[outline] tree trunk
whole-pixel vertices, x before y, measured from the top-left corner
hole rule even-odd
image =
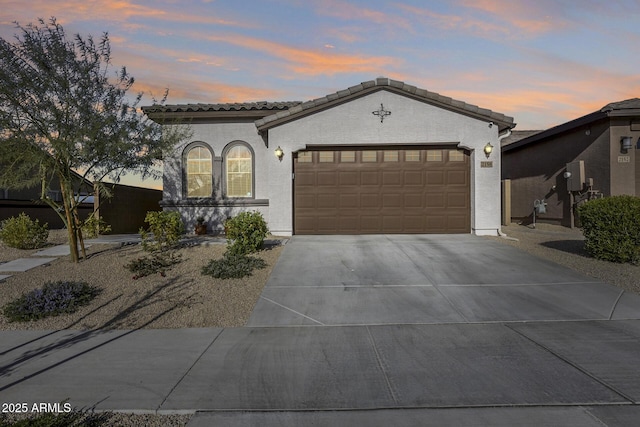
[[[78,263],[79,261],[77,231],[76,224],[74,220],[73,207],[73,192],[70,184],[66,182],[63,176],[59,175],[60,181],[60,187],[62,195],[66,221],[65,221],[68,231],[70,254],[74,263]]]

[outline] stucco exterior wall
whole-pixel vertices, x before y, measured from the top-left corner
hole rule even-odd
[[[488,141],[495,147],[499,147],[497,126],[489,127],[487,122],[450,111],[398,94],[381,90],[299,119],[271,128],[268,135],[270,151],[265,160],[268,168],[270,192],[269,196],[271,213],[270,224],[272,231],[283,234],[291,234],[293,219],[292,192],[293,153],[314,145],[424,144],[451,144],[471,151],[471,225],[473,233],[496,235],[500,227],[500,158],[498,148],[487,160],[482,150]],[[380,108],[381,103],[391,114],[382,120],[371,113]],[[286,153],[283,161],[279,162],[270,152],[278,146]],[[493,168],[480,168],[480,162],[486,160],[493,161]]]
[[[636,195],[640,196],[640,189],[637,185],[637,176],[640,176],[637,171],[638,163],[637,158],[639,150],[635,147],[640,136],[640,130],[631,130],[631,124],[629,118],[611,119],[610,136],[611,140],[610,151],[610,195]],[[620,143],[621,137],[630,136],[634,145],[632,149],[623,151]]]
[[[265,143],[257,131],[253,120],[248,120],[237,122],[230,122],[222,120],[218,122],[192,124],[193,136],[188,140],[175,147],[174,151],[165,156],[163,180],[163,207],[167,210],[178,210],[181,214],[188,233],[193,229],[197,217],[203,216],[208,226],[210,231],[222,231],[224,221],[240,212],[257,210],[262,213],[265,219],[269,222],[270,213],[268,203],[270,190],[268,168],[264,166],[268,161],[269,156],[277,160],[273,154],[266,148]],[[221,182],[223,171],[222,153],[226,146],[237,141],[243,141],[251,147],[254,155],[254,199],[248,199],[243,203],[233,203],[220,199],[223,183]],[[208,199],[195,199],[185,200],[183,177],[183,158],[186,147],[195,142],[202,143],[211,149],[214,157],[214,198]]]
[[[537,220],[555,222],[567,226],[571,225],[571,204],[567,186],[567,181],[563,176],[567,163],[583,160],[585,167],[585,178],[593,178],[593,189],[601,191],[605,195],[609,195],[610,181],[610,143],[609,120],[603,120],[589,126],[581,127],[554,137],[503,153],[503,179],[511,179],[512,218],[528,221],[532,220],[533,206],[534,200],[545,199],[547,206],[547,213],[537,216]]]

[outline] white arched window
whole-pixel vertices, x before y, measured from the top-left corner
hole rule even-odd
[[[226,167],[226,197],[253,197],[253,159],[251,150],[246,146],[242,144],[235,144],[226,153],[225,159]]]
[[[188,151],[186,158],[187,197],[191,198],[208,197],[212,197],[213,188],[212,187],[212,156],[210,151],[206,148],[202,146],[195,146]]]

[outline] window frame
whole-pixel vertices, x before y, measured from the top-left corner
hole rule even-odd
[[[223,193],[225,198],[234,199],[255,199],[255,153],[252,147],[244,141],[238,140],[231,142],[224,147],[222,154]],[[249,151],[251,158],[251,196],[228,196],[228,155],[231,150],[237,146],[241,146],[245,148]]]
[[[185,146],[182,155],[182,167],[183,183],[182,187],[184,199],[197,199],[212,198],[214,193],[214,186],[215,182],[213,174],[214,172],[214,158],[215,158],[213,149],[206,143],[202,141],[195,141]],[[196,148],[202,148],[208,151],[210,155],[211,185],[211,193],[207,196],[190,196],[189,193],[188,183],[189,179],[188,164],[188,159],[189,153]]]

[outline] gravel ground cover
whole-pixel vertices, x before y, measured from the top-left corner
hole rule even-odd
[[[195,244],[179,249],[182,261],[166,273],[166,277],[156,274],[134,280],[134,275],[124,267],[127,263],[146,254],[139,244],[122,246],[110,244],[95,244],[87,249],[88,257],[77,264],[72,263],[68,257],[60,257],[47,266],[37,267],[26,272],[17,273],[0,283],[0,306],[49,281],[65,280],[84,281],[101,289],[100,295],[89,304],[73,314],[46,318],[31,322],[9,323],[4,316],[0,316],[0,330],[121,329],[154,328],[240,327],[245,324],[281,251],[283,246],[270,246],[255,255],[267,261],[267,268],[255,270],[251,276],[241,279],[216,279],[201,274],[201,268],[212,259],[220,258],[227,247],[223,244]],[[0,263],[29,255],[36,251],[21,251],[0,245]],[[51,233],[50,242],[57,244],[64,243],[65,235],[57,230]],[[201,243],[208,243],[205,237]]]
[[[584,238],[581,230],[542,223],[537,223],[535,229],[530,225],[526,226],[514,224],[502,227],[502,230],[509,238],[492,237],[488,238],[510,245],[539,257],[547,259],[586,275],[631,292],[640,293],[640,265],[622,264],[598,260],[590,257],[584,249]],[[518,239],[517,241],[509,239],[512,238]]]

